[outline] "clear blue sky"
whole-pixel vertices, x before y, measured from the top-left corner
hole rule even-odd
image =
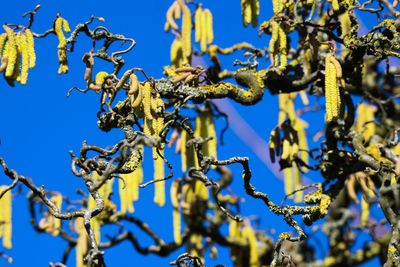
[[[82,54],[90,49],[90,42],[82,35],[78,40],[75,53],[69,54],[70,72],[66,75],[58,76],[57,46],[58,42],[55,35],[36,41],[37,65],[29,74],[28,86],[11,88],[0,78],[0,155],[4,157],[11,168],[15,168],[20,174],[31,177],[37,185],[44,184],[47,190],[58,191],[76,198],[75,189],[84,187],[82,181],[71,174],[68,150],[78,151],[83,140],[105,147],[114,144],[123,137],[118,130],[106,134],[98,130],[96,123],[96,113],[99,107],[99,96],[94,93],[82,94],[74,92],[70,98],[66,98],[66,92],[73,86],[85,87],[83,78],[84,65],[81,61]],[[42,7],[36,17],[33,32],[42,32],[52,27],[52,23],[58,11],[69,21],[72,28],[78,23],[86,21],[92,14],[106,18],[105,26],[115,33],[120,33],[135,39],[137,44],[131,53],[124,56],[128,67],[142,67],[151,77],[161,77],[162,66],[169,64],[169,50],[173,37],[164,33],[165,12],[172,1],[163,0],[129,1],[116,0],[112,1],[77,0],[40,2],[29,0],[22,1],[9,1],[2,5],[0,23],[26,23],[21,15],[40,3]],[[9,253],[15,260],[14,266],[47,266],[49,261],[60,261],[66,244],[61,239],[35,233],[29,223],[28,205],[22,195],[14,199],[13,222],[13,249]],[[243,29],[242,25],[239,0],[204,0],[205,7],[210,8],[214,15],[215,43],[223,47],[242,41],[248,41],[259,47],[268,46],[267,36],[258,37],[256,29],[251,28]],[[280,202],[283,192],[283,184],[275,177],[255,154],[230,129],[225,136],[225,145],[219,151],[220,159],[235,155],[250,156],[254,180],[257,189],[269,193],[275,201]],[[163,209],[157,207],[152,201],[153,187],[140,190],[141,198],[135,205],[136,210],[135,215],[142,218],[166,240],[172,240],[171,210],[169,205]],[[265,141],[277,121],[277,97],[271,96],[267,93],[263,101],[255,106],[243,108],[233,103],[247,122]],[[182,250],[165,258],[152,255],[145,257],[138,254],[127,242],[105,252],[108,266],[167,266]],[[244,215],[258,214],[261,220],[261,228],[274,228],[278,231],[288,230],[282,219],[269,212],[267,208],[258,201],[246,198],[242,206]],[[239,168],[233,167],[236,173],[233,187],[237,194],[244,195]],[[229,265],[230,261],[227,249],[219,248],[220,259],[216,262],[208,260],[206,265],[221,263]],[[268,19],[272,13],[269,1],[261,1],[261,20]],[[312,132],[322,125],[323,116],[314,114],[306,119],[313,121]],[[146,165],[145,178],[152,179],[151,169]],[[75,266],[75,255],[72,254],[67,266]],[[232,58],[226,61],[227,67],[231,67]],[[103,65],[106,71],[111,71],[110,65]],[[4,183],[4,176],[0,176],[0,184]],[[150,240],[142,239],[145,244],[149,244]],[[0,260],[2,267],[5,261]],[[23,195],[28,192],[23,189]]]

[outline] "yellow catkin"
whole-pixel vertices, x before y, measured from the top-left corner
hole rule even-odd
[[[294,100],[296,97],[297,93],[290,93],[287,98],[286,101],[286,110],[285,110],[288,117],[291,122],[292,122],[296,121],[297,117],[296,114],[296,110],[294,106]]]
[[[5,44],[7,40],[7,33],[3,33],[1,34],[0,35],[0,57],[4,56],[3,55],[3,51]]]
[[[175,38],[171,46],[171,50],[170,54],[171,64],[173,67],[178,68],[183,66],[184,59],[182,45],[181,39],[177,37],[178,38]]]
[[[283,124],[285,121],[287,117],[286,106],[287,102],[288,94],[280,94],[278,95],[279,107],[278,120],[278,124],[279,126]]]
[[[274,60],[276,53],[276,46],[278,42],[279,38],[279,31],[280,27],[278,23],[274,20],[272,20],[271,23],[271,38],[269,44],[269,51],[272,57],[271,57],[273,61],[272,64],[274,66],[278,66],[278,61],[276,60]]]
[[[187,169],[191,167],[196,167],[197,165],[196,157],[195,152],[193,146],[191,146],[187,147],[186,145],[189,137],[186,131],[182,129],[181,136],[181,158],[182,172],[186,172]]]
[[[199,257],[201,262],[202,261],[202,249],[203,251],[202,242],[203,238],[202,235],[195,233],[193,233],[190,237],[187,245],[187,249],[189,252],[191,256]]]
[[[145,117],[144,120],[143,128],[144,134],[151,136],[153,135],[152,122],[152,120],[149,120],[149,119]]]
[[[186,183],[182,186],[182,195],[183,197],[181,203],[182,203],[183,213],[187,215],[190,210],[190,204],[195,201],[194,194],[190,184]]]
[[[191,39],[192,21],[190,9],[185,5],[182,10],[183,11],[182,24],[182,44],[183,54],[187,61],[189,62],[188,58],[191,56]]]
[[[54,28],[55,34],[56,34],[59,41],[59,48],[61,47],[65,47],[66,45],[66,39],[63,32],[63,18],[61,17],[57,17],[54,23]]]
[[[71,31],[70,26],[67,20],[63,18],[62,20],[63,30],[68,33],[69,32]]]
[[[241,4],[242,18],[243,24],[246,28],[247,27],[249,23],[250,23],[252,19],[252,15],[251,2],[253,0],[241,0]]]
[[[104,205],[107,206],[107,203],[110,202],[109,198],[112,192],[113,180],[107,180],[103,185],[103,186],[98,189],[98,192],[100,196],[104,201]],[[94,232],[96,239],[97,243],[100,243],[101,231],[101,220],[99,215],[97,215],[97,216],[91,219],[91,227]],[[96,202],[92,196],[91,195],[88,201],[88,209],[90,210],[95,208],[96,206]],[[99,179],[99,174],[95,171],[93,174],[93,180],[95,181]]]
[[[156,137],[160,137],[159,136],[161,133],[164,126],[164,117],[162,116],[157,117],[153,122],[154,124],[154,128]]]
[[[122,213],[128,212],[133,213],[134,209],[133,202],[138,200],[139,189],[138,186],[142,182],[143,178],[142,162],[141,161],[143,150],[143,146],[140,146],[138,151],[132,151],[129,160],[125,163],[125,167],[133,171],[127,174],[120,174],[120,177],[124,180],[123,182],[120,178],[119,183],[120,209]]]
[[[151,120],[153,120],[153,117],[151,113],[151,94],[152,88],[150,83],[148,82],[146,82],[142,88],[143,92],[143,108],[144,114],[146,119]]]
[[[301,180],[301,173],[297,166],[298,165],[293,164],[291,168],[293,176],[293,186],[294,186],[293,190],[298,190],[302,187]],[[300,203],[302,201],[303,195],[303,191],[299,191],[293,196],[295,204],[296,203]]]
[[[200,17],[200,23],[201,27],[200,32],[200,47],[202,52],[206,52],[207,50],[207,16],[205,10],[201,12]]]
[[[61,220],[56,218],[53,216],[52,215],[53,225],[53,229],[51,233],[54,236],[58,235],[60,231],[61,227]],[[61,211],[62,205],[62,196],[60,193],[56,193],[58,194],[53,195],[50,200],[54,203],[59,211]]]
[[[175,1],[169,8],[167,11],[166,16],[166,22],[164,26],[164,31],[168,32],[171,27],[174,30],[178,30],[178,26],[175,21],[174,19],[179,19],[180,17],[180,4],[177,2],[179,1]]]
[[[127,161],[129,162],[125,165],[129,168],[134,169],[133,174],[132,172],[133,179],[132,179],[135,185],[133,188],[132,193],[132,199],[133,201],[137,201],[139,198],[139,186],[143,181],[143,165],[141,160],[140,162],[135,164],[135,168],[136,166],[135,170],[130,162],[132,161]],[[140,145],[138,149],[142,156],[143,159],[143,156],[144,150],[143,145]]]
[[[12,247],[12,195],[11,191],[9,191],[4,194],[0,200],[0,238],[2,238],[2,243],[3,247],[7,249],[11,249]],[[3,192],[8,187],[4,186],[0,186],[0,192]]]
[[[165,204],[165,181],[163,180],[162,181],[158,181],[154,184],[155,186],[154,201],[158,206],[163,207]],[[164,161],[162,157],[158,156],[154,161],[154,180],[162,179],[165,177]],[[164,151],[163,149],[160,149],[160,154],[163,155]],[[153,147],[153,151],[157,149]]]
[[[206,37],[207,41],[206,42],[207,44],[211,44],[214,40],[213,23],[213,17],[211,12],[209,9],[205,9],[204,11],[205,23]]]
[[[204,183],[199,180],[196,180],[194,184],[194,193],[198,199],[203,200],[207,200],[209,197],[208,189],[207,188],[204,184]]]
[[[139,88],[139,83],[137,75],[134,73],[132,73],[129,78],[129,93],[132,94],[138,92]]]
[[[158,96],[157,99],[154,100],[155,104],[155,108],[157,113],[157,117],[153,120],[153,125],[155,137],[160,137],[160,135],[164,126],[164,117],[162,113],[163,113],[165,107],[164,104],[163,100]]]
[[[200,42],[201,38],[202,22],[203,11],[201,7],[200,6],[196,9],[195,14],[195,40],[196,42]]]
[[[369,205],[368,201],[367,201],[365,196],[362,196],[361,203],[361,216],[360,214],[361,225],[364,226],[368,225],[369,213],[370,206]]]
[[[273,6],[273,10],[274,14],[277,14],[281,12],[283,8],[283,4],[282,6],[283,0],[272,0]]]
[[[60,64],[58,72],[59,74],[66,73],[68,72],[68,68],[67,49],[67,44],[64,32],[69,32],[70,28],[68,23],[65,19],[61,17],[57,17],[54,23],[54,28],[55,34],[56,34],[59,41],[58,50],[58,54],[59,64]]]
[[[338,11],[339,9],[339,0],[332,0],[332,8],[334,11]]]
[[[7,53],[8,61],[5,73],[6,78],[7,77],[12,77],[14,74],[14,70],[16,66],[18,59],[18,53],[16,39],[15,33],[12,29],[5,25],[3,27],[7,35]]]
[[[279,67],[284,69],[287,65],[287,37],[285,32],[283,29],[282,25],[280,25],[278,29],[279,29],[279,50],[280,62]]]
[[[282,160],[286,160],[290,158],[291,149],[289,140],[285,139],[283,141],[282,147],[282,151],[281,158]]]
[[[180,208],[179,201],[179,182],[180,181],[176,180],[172,182],[170,190],[170,197],[173,208],[173,232],[174,240],[177,244],[181,244],[182,243],[181,232],[181,214],[179,208]]]
[[[295,121],[294,128],[296,131],[298,136],[299,144],[298,143],[299,149],[299,156],[302,161],[307,164],[308,164],[309,159],[308,148],[308,143],[306,133],[306,128],[308,128],[308,124],[304,121],[299,118]],[[305,168],[301,169],[305,172],[307,172],[308,168]]]
[[[18,49],[17,52],[17,58],[16,63],[14,68],[14,72],[11,78],[11,80],[16,80],[14,81],[20,82],[21,80],[21,54]]]
[[[173,211],[173,230],[174,240],[177,244],[181,244],[182,243],[181,230],[181,214],[179,210],[180,209],[174,208]]]
[[[88,249],[88,236],[84,226],[84,219],[82,218],[77,218],[75,221],[75,230],[78,235],[76,247],[76,266],[79,267],[85,267],[84,260],[86,253],[87,255]]]
[[[199,113],[195,120],[195,134],[194,132],[195,137],[206,137],[206,129],[203,122],[204,122],[204,113],[202,112],[200,113]]]
[[[229,239],[233,241],[237,241],[241,237],[240,224],[235,220],[230,219],[229,222]]]
[[[120,208],[121,213],[125,214],[127,212],[133,213],[134,209],[132,197],[133,188],[135,185],[134,180],[132,176],[134,176],[131,174],[120,174],[119,187]],[[124,181],[121,180],[123,179]],[[124,183],[125,180],[125,185]]]
[[[29,64],[29,68],[34,68],[36,64],[36,56],[34,44],[34,37],[30,29],[26,29],[25,31],[27,43],[28,50]]]
[[[98,215],[97,217],[92,218],[90,222],[91,227],[94,233],[96,240],[97,243],[99,243],[101,239],[101,222]],[[96,203],[95,201],[91,196],[88,201],[88,209],[93,209],[96,207]]]
[[[284,181],[285,195],[288,195],[293,192],[293,181],[294,179],[292,169],[291,167],[288,167],[284,169],[283,170]]]
[[[24,86],[27,82],[28,77],[29,61],[29,57],[27,39],[25,34],[21,32],[19,32],[16,36],[16,40],[18,49],[21,55],[21,74],[20,83]]]
[[[195,124],[195,137],[202,138],[206,138],[208,137],[207,120],[207,112],[202,112],[196,117]],[[202,149],[203,154],[206,156],[208,156],[209,155],[208,150],[208,144],[206,143],[204,143]]]
[[[375,115],[374,115],[376,110],[375,106],[367,104],[362,103],[358,105],[357,112],[357,119],[356,130],[362,134],[365,141],[368,142],[375,132],[375,122],[374,124]]]
[[[332,62],[333,55],[328,54],[325,59],[325,87],[326,109],[326,119],[328,123],[334,120],[338,119],[340,110],[340,96],[339,89],[337,81],[337,70],[335,66]]]
[[[196,118],[196,126],[195,137],[199,137],[203,138],[212,137],[212,139],[208,141],[209,142],[203,144],[203,148],[202,150],[204,155],[207,156],[211,156],[215,158],[216,160],[217,156],[217,140],[216,135],[215,126],[213,122],[213,117],[211,112],[209,111],[204,111],[199,114]]]
[[[260,10],[260,4],[259,0],[251,0],[251,12],[252,17],[251,22],[253,27],[256,27],[258,23],[258,17]]]
[[[349,11],[345,11],[345,12],[339,15],[339,19],[341,30],[341,38],[343,38],[343,39],[350,33],[351,29],[351,21],[349,13]],[[342,50],[342,56],[344,57],[348,54],[349,50],[343,45],[341,46]]]
[[[187,152],[186,154],[187,147],[186,147],[188,136],[186,131],[184,130],[182,130],[180,139],[181,159],[181,166],[182,172],[186,172],[187,168]]]
[[[207,142],[207,155],[210,156],[214,157],[214,159],[217,159],[217,139],[215,127],[212,114],[211,112],[208,112],[206,120],[207,135],[210,137],[212,137],[212,139]]]
[[[249,247],[249,255],[250,253],[249,262],[249,266],[252,267],[256,267],[260,266],[259,261],[259,257],[257,241],[256,235],[254,231],[251,226],[248,225],[243,228],[243,235],[246,239],[248,243]]]
[[[135,183],[135,187],[132,189],[134,189],[132,194],[132,198],[135,202],[136,201],[139,199],[139,186],[143,181],[143,168],[141,163],[138,168],[134,171],[134,175],[135,179],[134,178]]]
[[[178,2],[180,1],[178,1],[175,8],[174,7],[174,11],[173,14],[175,19],[180,19],[181,17],[181,3]]]

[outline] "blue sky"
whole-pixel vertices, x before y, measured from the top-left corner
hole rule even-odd
[[[77,197],[74,189],[85,187],[80,179],[73,176],[70,170],[69,149],[78,152],[83,140],[105,147],[113,144],[122,138],[121,132],[115,130],[108,133],[99,132],[96,123],[96,116],[99,106],[99,96],[94,93],[82,94],[75,92],[67,99],[66,92],[73,86],[84,87],[83,75],[84,65],[81,61],[82,54],[90,49],[90,42],[83,35],[78,38],[75,53],[69,54],[70,72],[66,75],[58,76],[57,46],[58,42],[55,35],[36,41],[37,65],[29,74],[28,85],[11,88],[0,78],[0,155],[4,157],[11,168],[15,168],[19,173],[32,178],[37,185],[44,184],[46,189],[64,193],[71,197]],[[165,12],[172,1],[161,0],[131,1],[104,1],[60,0],[43,3],[32,28],[34,32],[42,32],[52,27],[53,20],[58,12],[69,21],[72,28],[78,23],[88,20],[91,15],[101,16],[105,18],[105,26],[115,33],[120,33],[135,39],[137,44],[131,53],[124,56],[128,67],[141,67],[151,76],[156,78],[161,77],[162,67],[169,64],[169,48],[173,39],[172,35],[164,33]],[[13,250],[8,253],[15,258],[14,266],[46,266],[49,261],[56,262],[60,260],[66,244],[61,239],[35,233],[29,223],[29,216],[27,203],[23,196],[28,192],[23,189],[23,195],[14,199],[13,222]],[[241,27],[240,0],[204,0],[205,6],[214,13],[215,43],[223,47],[245,40],[259,47],[268,46],[267,36],[257,37],[257,29]],[[219,149],[220,159],[236,155],[250,157],[254,180],[258,190],[268,192],[276,202],[280,202],[283,192],[283,184],[239,137],[230,129],[225,135],[225,145]],[[262,102],[254,106],[244,108],[231,102],[248,125],[254,129],[259,136],[267,140],[270,131],[277,123],[277,98],[266,93]],[[171,210],[169,205],[161,210],[152,201],[153,187],[140,190],[141,198],[135,205],[136,210],[135,215],[142,218],[166,240],[172,240]],[[131,265],[156,266],[168,265],[182,250],[164,258],[152,255],[145,257],[138,254],[127,242],[115,248],[106,251],[106,260],[109,266]],[[275,228],[277,231],[288,230],[282,219],[274,215],[260,202],[246,198],[242,210],[245,215],[257,214],[261,220],[261,229]],[[23,1],[10,1],[2,5],[2,13],[0,23],[27,23],[20,15],[38,5],[37,1],[25,0]],[[305,117],[312,123],[311,133],[322,126],[323,118],[322,114],[310,114]],[[233,188],[237,194],[244,195],[239,167],[234,165],[235,181]],[[220,263],[230,265],[228,250],[220,248],[218,261],[208,261],[207,265]],[[268,19],[272,13],[269,1],[262,1],[260,21]],[[145,165],[145,178],[151,179],[151,168]],[[75,266],[74,253],[68,262],[68,266]],[[111,65],[98,64],[105,70],[111,71]],[[232,57],[224,61],[227,67],[231,67]],[[144,238],[143,242],[148,245],[150,241]],[[0,175],[2,185],[5,177]],[[223,119],[218,121],[223,126]]]

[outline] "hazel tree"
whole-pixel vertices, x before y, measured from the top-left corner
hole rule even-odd
[[[68,57],[81,57],[85,68],[82,80],[77,80],[67,94],[71,97],[90,92],[98,93],[100,104],[93,121],[101,132],[121,131],[125,138],[107,148],[83,141],[80,151],[70,151],[72,173],[83,182],[78,195],[73,196],[41,186],[9,166],[6,159],[0,158],[3,173],[0,177],[0,237],[2,241],[0,256],[12,263],[12,200],[21,196],[20,185],[28,195],[30,222],[35,231],[62,238],[67,243],[63,258],[50,266],[66,266],[67,262],[77,266],[107,266],[107,250],[124,242],[130,243],[137,254],[166,256],[182,248],[185,252],[168,264],[179,266],[206,266],[205,257],[214,257],[223,266],[264,266],[357,266],[377,257],[383,266],[400,266],[400,255],[398,244],[400,240],[399,209],[400,146],[399,142],[400,106],[399,68],[396,64],[400,49],[398,1],[378,0],[359,1],[353,0],[272,0],[273,16],[268,18],[260,16],[260,9],[271,6],[259,0],[232,1],[231,5],[241,5],[243,27],[253,27],[270,41],[263,47],[256,47],[245,40],[223,48],[214,41],[212,10],[205,3],[189,0],[173,0],[166,13],[164,31],[174,37],[170,52],[170,65],[164,67],[162,77],[150,77],[145,70],[126,61],[124,56],[134,51],[136,40],[109,30],[103,17],[92,16],[85,22],[73,26],[59,13],[44,32],[35,31],[35,18],[40,15],[40,5],[24,14],[26,24],[5,23],[0,38],[0,71],[11,88],[17,83],[29,86],[29,73],[36,65],[35,47],[39,40],[55,35],[60,75],[69,75]],[[220,109],[214,99],[228,99],[244,106],[258,105],[266,91],[279,100],[279,109],[276,127],[266,130],[270,160],[278,165],[283,176],[285,193],[280,204],[269,196],[271,192],[257,190],[252,182],[263,177],[252,177],[251,163],[245,154],[223,159],[216,151],[230,148],[221,146],[225,128],[221,132],[215,125],[217,118],[231,116]],[[154,203],[162,208],[170,201],[172,216],[173,239],[166,240],[135,213],[134,205],[141,205],[139,198],[141,188],[154,186]],[[240,213],[240,206],[260,202],[266,207],[257,214],[263,221],[274,214],[292,229],[275,236],[260,228],[247,216]],[[312,112],[324,113],[324,119],[318,122],[319,131],[312,138],[304,114]],[[323,234],[329,242],[322,258],[307,237],[311,234]],[[234,183],[240,183],[251,200],[243,205],[240,196],[229,187]],[[73,48],[83,39],[89,39],[91,44],[83,55],[76,55]],[[362,17],[366,15],[374,20],[374,25],[361,33]],[[313,173],[321,178],[319,183],[304,182],[305,173]],[[174,166],[167,150],[174,150],[180,159],[180,166]],[[218,258],[217,249],[228,249],[231,259]],[[360,246],[357,242],[358,232],[363,232],[369,241]],[[143,164],[153,164],[153,173],[144,173]],[[202,58],[212,63],[208,67],[197,63],[195,58]],[[222,63],[226,57],[240,58],[227,65]],[[147,246],[140,238],[144,234],[153,241]],[[76,255],[75,264],[68,260],[73,249]],[[238,164],[242,170],[239,174],[231,169]],[[380,214],[369,213],[372,208],[380,209]],[[130,229],[133,224],[141,234]],[[381,225],[385,231],[376,231]]]

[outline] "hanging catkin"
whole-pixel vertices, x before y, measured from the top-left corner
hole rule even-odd
[[[181,14],[181,7],[178,1],[174,1],[167,11],[166,16],[166,22],[164,28],[164,29],[167,33],[171,27],[174,30],[178,30],[178,26],[175,21],[175,19],[179,19]]]
[[[287,65],[287,37],[285,32],[282,26],[282,24],[280,24],[279,27],[279,55],[280,59],[279,66],[281,69],[285,69]]]
[[[368,225],[369,213],[370,206],[366,198],[366,196],[362,196],[361,201],[361,213],[360,218],[361,224],[362,226],[366,226]]]
[[[183,10],[182,25],[182,46],[183,54],[187,63],[190,62],[191,50],[191,39],[192,21],[190,9],[185,5],[184,5],[182,9]]]
[[[150,121],[154,119],[153,118],[151,111],[151,98],[152,88],[150,83],[148,82],[146,82],[141,89],[143,90],[143,107],[145,118]],[[147,132],[146,134],[148,134]]]
[[[252,267],[256,267],[260,266],[259,261],[259,257],[257,241],[256,235],[254,231],[251,226],[247,225],[243,228],[243,235],[246,239],[249,246],[249,255],[250,253],[249,262],[249,266]]]
[[[183,66],[184,62],[184,60],[183,51],[181,38],[177,37],[176,37],[173,42],[171,46],[170,56],[171,64],[173,67],[178,68]]]
[[[12,247],[12,239],[11,241],[12,235],[12,196],[11,189],[4,194],[0,200],[0,238],[2,238],[2,244],[4,248],[11,249]],[[4,190],[7,190],[7,186],[0,186],[0,192],[4,192]]]
[[[291,168],[293,177],[293,191],[301,189],[302,186],[301,181],[301,174],[299,169],[294,163]],[[299,203],[302,201],[303,197],[303,191],[297,191],[293,198],[295,203]]]
[[[1,34],[0,35],[0,57],[3,57],[3,53],[4,47],[6,43],[7,39],[7,33],[3,33]]]
[[[208,156],[212,156],[215,159],[217,159],[217,137],[215,127],[214,120],[213,116],[211,112],[208,112],[207,114],[206,121],[207,133],[208,137],[212,137],[212,139],[207,142],[207,154]]]
[[[376,110],[375,106],[368,104],[362,103],[358,105],[357,112],[357,117],[356,130],[362,134],[365,141],[368,142],[375,132],[375,115],[374,115]]]
[[[194,184],[194,193],[197,199],[204,200],[208,200],[209,196],[208,190],[207,188],[202,181],[198,180],[196,180]]]
[[[24,33],[20,32],[16,35],[16,40],[17,46],[21,56],[21,74],[20,83],[24,86],[27,82],[28,77],[29,61],[28,45],[26,36]]]
[[[7,57],[8,61],[5,72],[5,76],[8,77],[12,77],[14,74],[14,70],[16,66],[18,59],[18,52],[16,38],[14,31],[10,28],[4,24],[3,28],[5,31],[7,35],[7,39],[6,46],[4,49],[4,53],[3,57]]]
[[[53,224],[53,228],[51,232],[51,233],[53,236],[57,236],[59,234],[61,227],[61,220],[52,216],[51,216]],[[61,212],[62,204],[62,195],[59,193],[57,193],[53,195],[50,200],[55,204],[59,212],[60,210]]]
[[[76,247],[76,266],[79,267],[83,267],[87,266],[84,263],[84,259],[88,251],[88,236],[84,226],[84,219],[80,217],[75,219],[75,230],[78,235]]]
[[[283,169],[285,191],[285,195],[288,195],[293,192],[293,181],[294,179],[292,169],[291,167],[286,167],[288,168]]]
[[[134,179],[133,180],[134,184],[132,192],[132,199],[133,201],[137,201],[139,198],[139,186],[143,181],[143,164],[141,160],[140,164],[138,164],[136,169],[134,170],[133,175]],[[143,145],[139,145],[138,151],[141,153],[143,159],[144,149]]]
[[[179,180],[174,180],[171,185],[170,192],[170,196],[171,202],[173,209],[173,232],[174,240],[177,244],[181,244],[182,243],[181,232],[181,224],[180,201],[180,197],[179,188],[180,184]]]
[[[25,30],[27,43],[29,60],[29,68],[34,68],[36,64],[36,55],[34,45],[34,37],[30,29],[27,29]]]
[[[308,123],[303,120],[299,118],[298,117],[294,125],[294,129],[296,130],[298,136],[299,144],[298,143],[299,149],[299,153],[298,153],[300,158],[304,163],[308,164],[309,158],[308,147],[308,143],[306,133],[306,128],[308,128]],[[302,168],[303,173],[308,171],[308,169],[306,168]]]
[[[109,198],[112,192],[113,180],[107,180],[98,190],[98,192],[100,196],[103,200],[104,202],[104,206],[107,206],[108,202],[110,202]],[[91,227],[95,235],[96,241],[98,243],[100,243],[101,231],[101,226],[102,222],[99,215],[98,215],[91,219]],[[88,202],[88,209],[91,210],[95,208],[96,207],[96,203],[95,199],[91,196],[90,195]],[[93,181],[97,181],[99,178],[99,174],[95,171],[92,176]]]
[[[288,119],[292,122],[295,122],[297,118],[295,110],[294,102],[295,96],[296,98],[296,93],[292,93],[286,94],[281,93],[280,95],[279,93],[279,105],[278,124],[279,126],[283,124],[284,123],[286,119]]]
[[[284,8],[284,4],[285,0],[272,0],[273,6],[273,10],[274,14],[278,14],[278,13],[282,12],[283,8]]]
[[[158,206],[163,207],[165,204],[165,180],[161,180],[154,183],[155,187],[155,190],[154,201]],[[154,159],[154,180],[164,179],[165,175],[164,165],[164,161],[162,157],[158,155],[156,159]],[[160,149],[159,152],[163,157],[164,149]],[[153,155],[155,152],[156,148],[153,147]]]
[[[58,54],[59,64],[60,64],[58,72],[60,74],[69,72],[68,71],[67,48],[67,44],[66,39],[64,35],[64,32],[70,32],[70,29],[68,21],[61,17],[57,17],[54,23],[54,29],[55,33],[57,36],[59,41],[58,50]]]
[[[181,150],[181,158],[182,172],[186,172],[188,168],[193,167],[197,167],[198,163],[197,162],[197,157],[194,150],[193,145],[187,146],[187,142],[189,138],[188,134],[186,130],[182,130],[181,133],[181,139],[180,137],[181,146],[180,144]]]
[[[133,180],[130,174],[120,174],[119,187],[120,206],[120,210],[124,215],[127,211],[133,214],[134,210],[132,198],[132,188],[134,185]],[[122,180],[122,178],[125,182],[125,185]]]
[[[207,110],[208,111],[204,111],[200,112],[196,118],[196,124],[195,137],[204,138],[212,137],[212,139],[202,145],[202,151],[205,156],[211,156],[215,158],[216,160],[217,156],[217,140],[214,122],[213,121],[213,116],[211,111]]]
[[[256,27],[258,22],[258,17],[260,9],[260,7],[259,0],[241,0],[241,5],[242,17],[243,25],[246,27],[251,23],[253,27]]]
[[[208,8],[203,10],[200,6],[196,9],[195,16],[195,40],[196,42],[200,42],[200,47],[202,52],[206,52],[207,50],[207,45],[208,45],[212,43],[214,38],[213,29],[213,17],[211,12]]]
[[[200,37],[200,43],[201,51],[204,52],[207,50],[207,17],[205,11],[206,10],[202,11],[201,10],[200,17]]]
[[[139,194],[139,184],[142,183],[143,177],[142,160],[143,154],[143,147],[144,146],[140,145],[137,150],[132,151],[129,160],[125,163],[125,167],[133,171],[127,174],[120,174],[120,176],[124,181],[119,180],[119,194],[120,198],[121,212],[124,213],[128,212],[133,213],[134,209],[133,202],[138,200]],[[124,186],[124,182],[125,180],[125,188]]]
[[[326,109],[326,121],[329,122],[339,119],[340,107],[341,103],[339,87],[337,80],[338,77],[341,77],[341,69],[340,64],[335,58],[332,54],[328,54],[325,59],[325,87]]]

